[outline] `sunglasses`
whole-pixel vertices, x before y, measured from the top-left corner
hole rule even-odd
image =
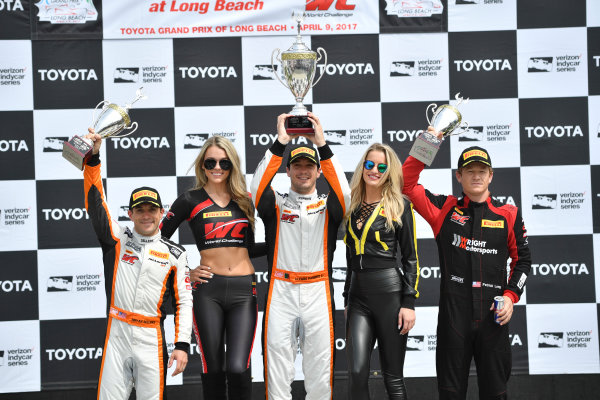
[[[372,170],[376,165],[377,167],[377,171],[380,173],[385,173],[388,167],[388,165],[383,163],[376,164],[372,161],[367,159],[364,163],[364,168],[367,170]]]
[[[217,160],[210,158],[206,158],[208,159],[205,159],[203,164],[206,169],[208,170],[212,170],[216,168],[217,164],[219,164],[220,168],[225,171],[229,171],[232,167],[232,163],[229,159],[225,159]]]

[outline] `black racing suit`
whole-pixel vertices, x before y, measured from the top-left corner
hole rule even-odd
[[[522,293],[531,265],[531,259],[525,226],[520,212],[516,206],[502,204],[490,197],[483,203],[472,202],[467,196],[458,197],[433,194],[416,183],[425,164],[409,156],[403,166],[404,182],[403,193],[409,196],[415,208],[431,226],[438,245],[441,274],[441,290],[438,321],[436,362],[440,399],[465,399],[470,365],[473,356],[476,362],[480,395],[481,399],[507,399],[506,386],[511,370],[511,350],[509,342],[508,325],[500,326],[494,322],[494,312],[489,309],[495,296],[507,296],[516,304]],[[511,261],[507,268],[509,257]]]
[[[226,400],[228,391],[230,399],[251,399],[251,383],[250,362],[257,321],[256,281],[254,275],[238,276],[224,276],[214,275],[207,284],[199,285],[197,281],[193,287],[194,330],[199,348],[203,370],[202,377],[204,398],[212,400]],[[188,221],[199,250],[222,247],[247,247],[251,254],[260,253],[260,247],[255,247],[253,231],[246,215],[233,200],[224,208],[215,203],[202,188],[185,192],[176,199],[161,224],[161,231],[164,236],[170,237],[184,220]],[[225,343],[228,349],[225,354]],[[263,244],[262,248],[263,254],[265,249]]]
[[[344,241],[347,247],[347,276],[343,295],[347,306],[346,335],[346,349],[348,360],[349,380],[348,399],[369,399],[368,380],[370,369],[370,359],[375,341],[378,340],[380,359],[386,387],[390,400],[406,399],[406,391],[403,379],[403,370],[407,339],[407,335],[401,335],[398,326],[398,315],[401,307],[413,309],[418,293],[419,268],[417,252],[413,207],[408,200],[404,199],[404,209],[401,219],[401,225],[395,220],[391,230],[386,230],[385,207],[381,201],[359,230],[356,223],[357,213],[353,213],[348,220],[347,231]],[[398,257],[401,257],[401,271],[398,267]]]

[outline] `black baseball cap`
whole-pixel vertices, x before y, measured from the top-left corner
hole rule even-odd
[[[473,146],[466,149],[462,152],[459,158],[458,163],[458,169],[462,168],[469,164],[473,162],[479,162],[488,166],[492,168],[491,158],[486,150],[482,148],[477,146]]]
[[[163,207],[160,196],[157,190],[153,188],[149,187],[140,187],[132,191],[129,202],[129,209],[132,209],[137,206],[142,204],[147,203],[154,205],[162,209]]]
[[[296,145],[291,148],[287,163],[288,168],[292,163],[301,158],[305,158],[317,165],[317,167],[320,167],[319,160],[317,155],[317,151],[311,146],[303,145]]]

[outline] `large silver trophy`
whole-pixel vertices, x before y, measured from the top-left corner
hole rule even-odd
[[[297,33],[296,40],[288,50],[282,52],[277,48],[272,53],[272,63],[273,71],[277,79],[287,88],[291,91],[296,100],[296,104],[290,112],[293,116],[286,119],[286,130],[290,135],[315,133],[311,122],[307,119],[308,110],[302,102],[311,87],[316,85],[323,76],[323,72],[314,84],[316,68],[317,63],[323,58],[325,67],[327,64],[327,54],[323,48],[319,47],[316,52],[307,47],[305,43],[303,43],[301,35],[301,24],[305,16],[305,13],[292,13],[292,18],[294,18],[297,24]],[[282,81],[275,66],[275,59],[280,62],[282,69],[282,73],[286,82]]]
[[[124,137],[129,135],[135,131],[138,126],[137,122],[132,123],[128,112],[134,103],[141,99],[148,98],[142,92],[141,86],[136,92],[136,96],[134,100],[122,107],[113,103],[103,100],[95,107],[92,120],[92,126],[96,134],[99,134],[103,139],[109,137]],[[91,140],[76,135],[71,139],[63,144],[63,151],[61,155],[76,167],[82,170],[92,154],[93,144]],[[116,135],[127,129],[131,131],[126,134],[118,136]],[[96,119],[96,113],[99,107],[102,107],[100,113]]]
[[[440,132],[444,135],[439,139],[434,135],[426,131],[417,137],[409,154],[430,167],[438,151],[444,137],[460,133],[468,128],[468,123],[461,120],[462,116],[457,107],[462,103],[466,104],[469,99],[463,99],[458,92],[455,97],[457,101],[456,105],[445,104],[438,107],[435,103],[429,104],[426,110],[426,117],[429,125],[433,127],[436,132]],[[430,120],[429,113],[432,109],[432,116]]]

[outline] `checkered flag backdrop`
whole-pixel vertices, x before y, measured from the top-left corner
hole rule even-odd
[[[124,106],[142,85],[149,99],[136,103],[130,115],[141,127],[130,137],[106,140],[100,157],[110,211],[121,224],[130,225],[126,212],[130,189],[149,182],[158,189],[167,206],[194,182],[189,168],[203,143],[213,134],[228,137],[240,153],[248,180],[264,152],[276,138],[276,115],[291,109],[294,97],[273,76],[281,73],[280,65],[271,66],[271,51],[290,47],[297,29],[290,16],[292,10],[305,11],[303,38],[310,48],[324,47],[330,63],[316,68],[323,78],[305,98],[305,103],[322,119],[327,140],[350,177],[360,154],[373,142],[389,143],[403,160],[427,123],[424,112],[429,103],[454,103],[456,92],[471,100],[460,108],[470,128],[446,141],[431,168],[424,170],[421,182],[434,192],[460,194],[452,169],[462,149],[475,144],[489,149],[496,169],[491,189],[497,200],[522,207],[534,263],[525,293],[510,324],[514,374],[599,373],[598,318],[600,311],[600,279],[594,271],[600,260],[600,1],[573,0],[566,2],[499,0],[297,0],[103,1],[99,0],[55,1],[0,0],[0,273],[0,393],[95,386],[102,356],[106,304],[101,253],[83,204],[82,174],[61,157],[62,142],[90,127],[94,108],[103,98]],[[434,362],[440,270],[434,239],[428,225],[417,215],[421,275],[416,326],[409,336],[405,370],[406,376],[435,376]],[[334,261],[337,372],[344,375],[346,367],[342,290],[345,277],[344,247],[340,240]],[[170,385],[199,381],[200,363],[196,344],[185,374],[167,380]],[[174,238],[186,246],[192,267],[200,261],[188,226],[182,226]],[[255,261],[262,318],[263,296],[269,281],[265,258]],[[251,355],[254,381],[263,381],[259,338]],[[289,184],[285,174],[277,174],[273,185],[284,192]],[[166,336],[172,341],[172,319],[167,317]],[[265,231],[259,222],[257,230],[259,241]],[[376,355],[371,368],[380,369]]]

